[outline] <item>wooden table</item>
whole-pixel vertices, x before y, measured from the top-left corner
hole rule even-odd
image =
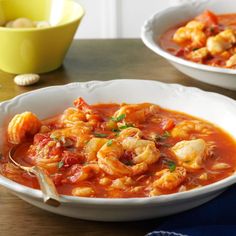
[[[39,83],[33,86],[25,88],[16,86],[13,82],[13,75],[2,72],[0,72],[0,101],[9,99],[21,93],[29,91],[47,86],[63,84],[78,81],[101,80],[108,80],[121,78],[132,79],[137,79],[156,80],[168,83],[178,83],[184,85],[197,87],[206,90],[220,93],[236,99],[236,92],[205,84],[191,79],[179,72],[164,60],[145,47],[140,39],[127,39],[119,40],[86,40],[74,41],[62,67],[56,71],[42,75]],[[127,235],[143,235],[156,227],[161,220],[152,220],[139,222],[119,223],[109,223],[85,221],[74,219],[53,214],[42,210],[28,204],[9,193],[5,188],[0,187],[0,235],[18,235],[22,236],[39,235],[66,235],[93,236],[97,235],[105,236],[110,235],[114,236]]]

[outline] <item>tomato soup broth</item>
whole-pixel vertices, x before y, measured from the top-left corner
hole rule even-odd
[[[9,163],[8,154],[10,148],[16,144],[20,145],[13,157],[20,163],[28,166],[37,165],[43,168],[53,180],[60,194],[87,197],[118,198],[144,197],[155,196],[189,190],[211,184],[233,174],[236,166],[236,145],[235,140],[222,130],[214,125],[202,120],[183,113],[162,108],[154,104],[145,103],[141,104],[101,104],[89,105],[80,98],[74,102],[75,106],[65,110],[63,114],[41,121],[32,113],[20,113],[18,119],[22,119],[20,124],[15,124],[14,117],[9,124],[7,134],[8,141],[2,154],[0,169],[1,174],[21,184],[34,188],[39,188],[36,177],[21,170]],[[24,132],[30,119],[35,123],[36,131],[18,136],[13,132],[23,132],[21,126],[25,121]],[[26,114],[27,120],[23,118]]]

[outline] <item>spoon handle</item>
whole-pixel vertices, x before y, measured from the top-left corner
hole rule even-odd
[[[42,168],[38,166],[34,166],[31,170],[36,176],[40,185],[41,191],[42,189],[44,203],[45,203],[52,206],[57,207],[60,205],[59,195],[58,194],[54,184],[52,180],[51,179]]]

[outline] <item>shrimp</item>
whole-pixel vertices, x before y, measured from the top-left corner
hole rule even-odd
[[[58,140],[67,138],[70,139],[75,140],[75,147],[78,148],[83,148],[88,141],[90,140],[91,136],[92,127],[91,126],[87,124],[82,124],[84,125],[79,125],[67,128],[56,130],[51,133],[51,137]]]
[[[78,124],[81,124],[86,121],[86,119],[85,114],[81,111],[77,110],[79,109],[73,108],[72,107],[67,109],[66,109],[61,117],[61,121],[64,126],[66,127],[70,127],[74,126]]]
[[[207,38],[204,32],[201,30],[197,28],[180,27],[175,33],[173,37],[173,40],[177,43],[186,43],[190,42],[190,45],[193,47],[204,47],[206,43]]]
[[[157,172],[156,176],[160,176],[158,179],[153,182],[153,187],[156,188],[163,190],[172,190],[176,188],[185,180],[186,176],[186,169],[182,167],[176,167],[176,169],[175,170],[171,172],[169,169],[165,169],[159,172]]]
[[[13,117],[8,126],[8,130],[7,130],[9,142],[14,144],[18,144],[24,142],[27,137],[28,136],[32,136],[36,134],[40,129],[41,125],[41,121],[38,119],[36,115],[31,112],[23,112],[25,113],[18,114]]]
[[[190,138],[189,137],[189,135],[193,134],[195,132],[201,134],[198,136],[206,136],[211,134],[212,132],[210,129],[210,125],[204,123],[200,121],[194,120],[186,120],[188,121],[183,121],[177,124],[173,130],[171,132],[172,137],[178,137],[184,139]]]
[[[194,29],[203,30],[205,28],[205,24],[202,22],[194,20],[193,20],[189,22],[188,22],[185,27],[187,28]]]
[[[120,132],[118,137],[117,138],[118,141],[121,141],[128,137],[132,137],[139,138],[142,136],[142,131],[140,129],[132,127],[128,127],[130,128],[127,128],[123,130]]]
[[[98,159],[98,163],[101,169],[102,169],[107,173],[111,175],[119,176],[123,176],[127,175],[128,176],[140,174],[148,170],[148,166],[159,160],[160,154],[159,150],[155,146],[154,142],[148,140],[144,140],[132,137],[128,137],[121,141],[121,143],[116,140],[112,140],[111,145],[104,144],[102,148],[98,151],[97,155]],[[135,155],[132,159],[133,165],[128,167],[119,160],[124,153],[124,151],[131,152]]]
[[[134,164],[131,168],[133,173],[133,175],[141,174],[148,170],[149,165],[150,165],[158,161],[160,154],[159,150],[155,147],[155,143],[153,141],[147,140],[139,139],[132,137],[128,137],[122,141],[122,145],[125,151],[131,152],[135,154],[135,155],[132,160]]]
[[[91,106],[86,103],[83,98],[80,97],[78,98],[74,101],[74,106],[85,113],[91,113],[92,111],[92,110]]]
[[[97,159],[97,153],[104,144],[107,143],[108,139],[104,138],[92,138],[86,145],[84,151],[86,157],[88,162],[93,161]]]
[[[156,147],[154,141],[139,139],[131,137],[128,137],[122,141],[122,145],[125,150],[129,152],[134,152],[135,155],[137,155],[133,157],[133,162],[136,164],[143,163],[143,162],[149,165],[154,163],[158,160],[160,156],[160,152],[159,151]]]
[[[132,175],[138,175],[142,174],[147,171],[149,167],[147,163],[145,162],[141,162],[143,163],[134,164],[136,165],[131,166],[132,171]]]
[[[85,114],[86,120],[91,126],[96,127],[98,125],[99,121],[101,121],[103,120],[101,116],[99,115],[97,111],[96,111],[80,97],[81,98],[76,99],[74,102],[75,107],[78,108],[79,111],[84,113]]]
[[[228,68],[232,68],[230,67],[236,66],[236,54],[232,55],[226,62],[226,67]]]
[[[206,47],[202,47],[202,48],[196,50],[189,53],[187,56],[190,60],[197,61],[201,61],[201,60],[206,58],[209,54],[209,53]]]
[[[227,29],[214,36],[208,38],[206,46],[207,46],[207,50],[213,55],[219,54],[225,51],[233,46],[236,42],[236,37],[234,31],[231,29]]]
[[[202,168],[202,163],[204,158],[205,158],[207,151],[207,146],[206,142],[202,139],[194,139],[196,140],[182,141],[181,141],[175,144],[171,149],[177,158],[180,164],[184,166],[186,168],[194,169],[198,169]]]
[[[67,175],[67,177],[66,182],[73,183],[77,183],[91,178],[98,174],[100,171],[100,169],[98,165],[96,164],[89,164],[82,166],[78,164],[76,164],[72,166],[71,167],[66,175]]]
[[[147,103],[143,103],[141,104],[134,104],[130,105],[128,104],[122,105],[120,109],[119,110],[115,112],[114,117],[116,118],[124,114],[125,116],[125,121],[128,122],[134,123],[134,124],[138,122],[138,123],[142,123],[146,121],[148,117],[149,117],[155,114],[160,110],[159,106],[153,104]]]
[[[131,167],[127,166],[121,162],[119,160],[124,153],[124,151],[122,145],[118,142],[114,140],[113,140],[111,144],[112,145],[104,144],[102,147],[98,152],[97,154],[99,167],[105,172],[111,175],[120,177],[123,176],[130,176],[132,173]]]
[[[190,41],[192,46],[195,47],[202,47],[205,45],[206,41],[206,36],[203,31],[205,24],[201,22],[195,20],[188,22],[185,27],[180,27],[175,33],[173,37],[173,40],[177,43],[185,43]]]

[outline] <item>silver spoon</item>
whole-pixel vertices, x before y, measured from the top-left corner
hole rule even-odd
[[[37,177],[41,190],[43,194],[43,198],[44,202],[45,203],[52,206],[57,207],[60,205],[60,201],[59,196],[57,192],[56,188],[52,180],[51,179],[41,167],[37,166],[28,167],[20,165],[19,163],[14,160],[14,155],[19,145],[16,145],[12,147],[9,152],[9,158],[12,163],[16,166],[23,170],[33,174]]]

